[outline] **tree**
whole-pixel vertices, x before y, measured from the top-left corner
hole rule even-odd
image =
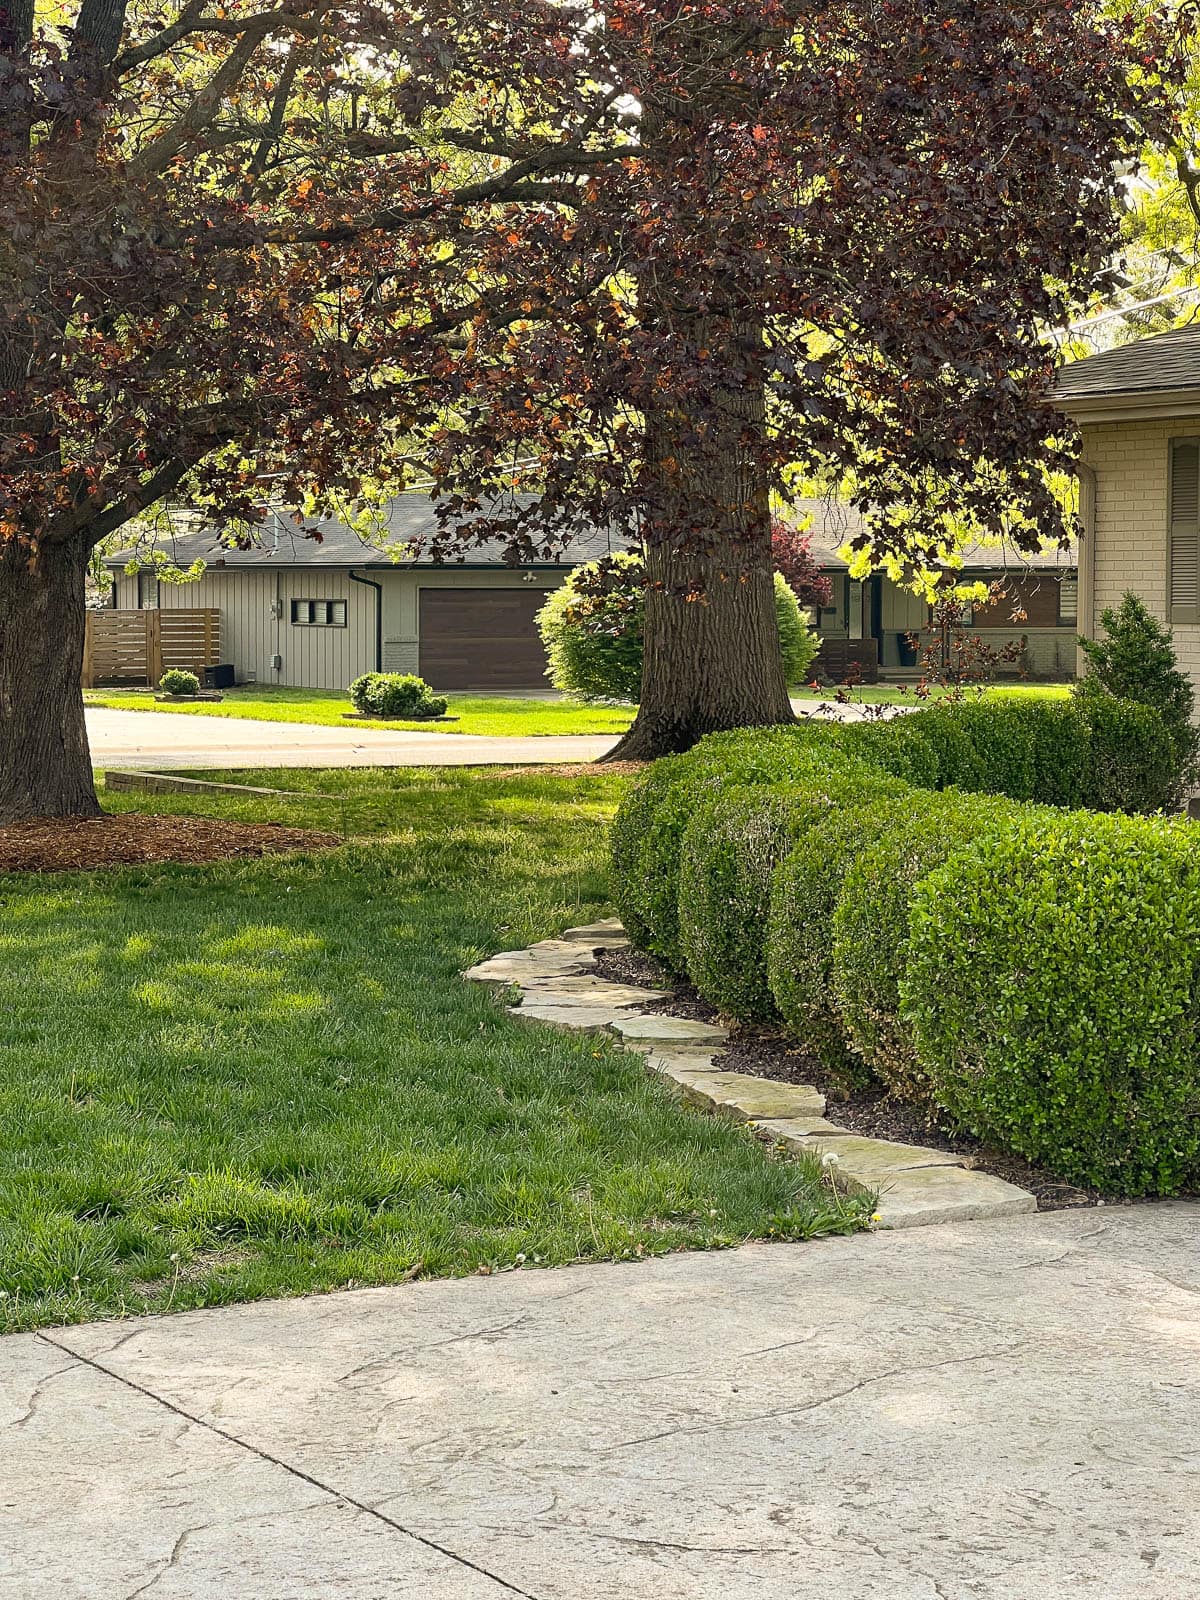
[[[786,523],[777,520],[772,526],[771,553],[774,570],[785,579],[802,609],[823,608],[832,604],[833,587],[831,578],[821,570],[811,552],[811,534]]]
[[[0,1],[0,824],[32,815],[89,815],[97,812],[80,693],[85,574],[95,546],[172,495],[201,504],[245,541],[271,501],[328,514],[403,481],[405,445],[438,402],[410,371],[409,353],[461,338],[479,291],[463,290],[451,245],[456,228],[487,226],[498,196],[530,196],[573,152],[570,145],[497,164],[457,90],[454,37],[485,26],[434,0],[410,11],[384,0],[188,0],[161,9],[124,0],[73,0],[36,27],[33,0]]]
[[[539,503],[485,516],[480,531],[509,533],[515,553],[534,548],[554,521],[615,523],[644,539],[649,584],[645,665],[638,719],[614,756],[645,757],[684,747],[711,729],[789,717],[770,607],[770,503],[786,499],[795,472],[848,484],[877,551],[912,559],[936,543],[951,508],[978,533],[1001,533],[1032,546],[1067,530],[1047,477],[1071,466],[1072,427],[1045,402],[1054,359],[1042,332],[1114,273],[1116,171],[1144,134],[1168,121],[1159,78],[1174,68],[1164,53],[1098,7],[915,0],[808,6],[781,0],[613,0],[563,58],[563,93],[496,125],[495,148],[516,156],[526,125],[555,130],[592,82],[612,87],[614,120],[597,117],[588,131],[597,165],[559,183],[555,206],[514,204],[501,249],[484,246],[462,264],[519,299],[521,318],[482,309],[463,354],[444,369],[447,424],[434,441],[433,470],[452,507],[482,509],[499,494],[536,485]],[[626,159],[602,161],[627,127]]]
[[[503,532],[514,561],[548,552],[581,526],[612,525],[643,540],[648,576],[645,672],[638,718],[619,753],[638,757],[684,747],[709,729],[790,718],[771,597],[770,510],[798,463],[852,482],[881,549],[909,550],[951,500],[993,529],[1000,484],[1042,533],[1062,527],[1044,472],[1066,461],[1067,425],[1040,400],[1051,363],[1038,332],[1107,272],[1114,233],[1107,173],[1164,114],[1152,48],[1141,44],[1141,128],[1133,127],[1132,28],[1093,9],[995,0],[871,0],[813,7],[795,0],[421,0],[187,0],[162,12],[124,0],[76,0],[70,28],[34,23],[32,0],[2,0],[0,47],[0,819],[95,810],[79,690],[83,573],[94,545],[170,494],[206,504],[217,520],[252,528],[268,499],[330,514],[397,486],[417,453],[445,516],[444,548]]]

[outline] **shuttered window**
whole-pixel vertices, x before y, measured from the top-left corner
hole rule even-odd
[[[1172,623],[1200,623],[1200,439],[1181,439],[1171,442],[1170,524],[1170,615]]]

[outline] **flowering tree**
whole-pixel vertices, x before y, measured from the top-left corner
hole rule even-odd
[[[999,483],[1042,534],[1061,525],[1044,471],[1064,464],[1065,425],[1040,399],[1051,363],[1038,331],[1105,275],[1114,235],[1107,174],[1164,115],[1150,52],[1098,5],[1047,7],[1042,0],[873,0],[815,5],[795,0],[288,0],[75,0],[36,26],[32,0],[0,0],[0,728],[0,819],[95,811],[79,686],[85,569],[95,545],[170,494],[206,503],[217,518],[260,519],[266,496],[328,513],[396,487],[417,454],[447,517],[441,548],[504,532],[514,561],[550,550],[581,525],[613,525],[644,540],[648,580],[645,672],[638,718],[619,753],[639,757],[684,747],[709,729],[789,719],[772,599],[769,506],[796,464],[853,477],[880,546],[904,552],[916,526],[950,502],[994,527]],[[1139,57],[1140,129],[1128,70]]]

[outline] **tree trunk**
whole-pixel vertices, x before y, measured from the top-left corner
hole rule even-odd
[[[0,548],[0,825],[35,817],[91,817],[99,815],[85,724],[81,680],[85,627],[85,583],[91,547],[85,538],[46,544],[34,550],[14,538]]]
[[[769,502],[758,451],[764,420],[761,333],[743,325],[734,337],[726,336],[714,386],[700,401],[706,429],[697,431],[694,418],[669,414],[650,415],[646,427],[647,461],[653,482],[644,526],[647,586],[641,699],[634,725],[605,760],[646,760],[688,749],[707,733],[743,727],[781,725],[795,720],[784,675],[775,605]],[[719,333],[708,319],[685,330],[691,346],[717,344]]]

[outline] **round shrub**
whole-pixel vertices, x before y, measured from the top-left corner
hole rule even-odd
[[[746,786],[725,790],[695,811],[683,835],[679,895],[680,944],[687,972],[698,991],[723,1013],[742,1020],[769,1020],[779,1015],[768,981],[766,930],[770,913],[772,881],[776,867],[794,848],[797,840],[848,798],[886,792],[889,782],[856,765],[838,769],[811,755],[809,773],[802,781],[797,775],[781,786]]]
[[[871,1071],[850,1048],[833,989],[831,925],[845,875],[856,858],[877,835],[881,822],[889,818],[887,795],[861,794],[856,798],[851,795],[802,835],[775,871],[772,883],[767,934],[768,985],[781,1017],[847,1092],[872,1080]]]
[[[836,1008],[853,1048],[883,1082],[908,1100],[929,1101],[930,1087],[917,1061],[910,1026],[900,1011],[900,983],[908,950],[910,901],[915,883],[961,851],[980,835],[1004,828],[1022,809],[1000,796],[949,793],[921,796],[911,792],[879,803],[875,813],[879,833],[846,869],[832,923],[832,981]]]
[[[627,934],[634,945],[649,949],[651,936],[650,914],[651,887],[641,875],[641,854],[658,808],[664,801],[673,783],[691,768],[691,752],[687,754],[662,757],[649,766],[629,787],[612,823],[610,833],[611,891]]]
[[[939,1103],[971,1131],[1048,1166],[1069,1180],[1132,1195],[1173,1192],[1195,1176],[1200,1140],[1200,1065],[1197,1033],[1200,948],[1200,853],[1188,823],[1074,813],[1025,814],[1011,827],[981,835],[972,846],[914,886],[907,963],[900,987],[902,1004],[914,1025],[918,1058]]]
[[[428,719],[444,715],[449,704],[445,697],[434,693],[421,677],[410,674],[367,673],[354,680],[348,688],[352,703],[361,714],[382,719]]]
[[[935,751],[929,744],[914,736],[914,726],[922,713],[910,713],[887,718],[843,725],[840,741],[848,751],[871,766],[920,788],[936,788],[940,786],[940,773]]]
[[[200,679],[195,673],[188,670],[172,668],[163,673],[159,681],[159,688],[165,694],[176,696],[194,696],[200,692]]]
[[[598,561],[575,569],[560,588],[551,594],[537,615],[537,623],[548,657],[547,675],[556,689],[587,702],[636,701],[641,693],[644,622],[644,563],[638,554],[622,553],[605,558],[603,581]],[[774,574],[776,612],[785,677],[789,684],[802,683],[819,649],[819,639],[805,624],[796,597],[779,573]]]

